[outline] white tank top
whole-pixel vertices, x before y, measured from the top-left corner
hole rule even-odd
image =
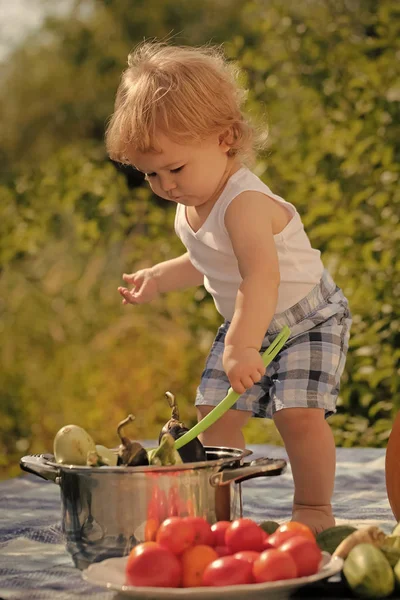
[[[294,206],[274,193],[254,174],[248,169],[243,167],[231,176],[222,192],[205,221],[198,231],[194,232],[187,220],[185,206],[178,203],[175,218],[175,231],[186,248],[192,263],[204,276],[204,286],[213,297],[217,310],[226,320],[231,321],[234,311],[237,292],[242,281],[237,262],[225,224],[225,213],[232,200],[244,191],[259,191],[287,208],[292,218],[282,231],[274,236],[279,263],[280,281],[276,314],[283,312],[304,298],[320,280],[324,269],[320,256],[320,251],[312,248],[299,214]]]

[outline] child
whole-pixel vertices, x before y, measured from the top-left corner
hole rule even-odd
[[[236,82],[236,73],[217,49],[181,47],[145,42],[131,54],[116,96],[115,111],[110,121],[106,136],[107,150],[113,160],[132,165],[143,173],[155,194],[176,204],[175,230],[188,251],[183,255],[122,277],[129,287],[118,287],[124,304],[148,303],[161,293],[204,284],[225,322],[219,329],[208,358],[196,396],[198,418],[202,419],[224,398],[230,386],[242,395],[236,405],[202,435],[202,444],[244,448],[243,427],[251,416],[272,417],[283,439],[292,469],[295,488],[292,519],[306,524],[316,533],[335,524],[331,504],[335,473],[335,442],[325,418],[334,412],[347,350],[351,320],[347,300],[323,266],[319,251],[312,248],[296,208],[275,194],[245,166],[244,159],[251,153],[255,137],[241,110],[243,94]],[[273,363],[265,371],[261,355],[285,324],[291,328],[291,336]]]

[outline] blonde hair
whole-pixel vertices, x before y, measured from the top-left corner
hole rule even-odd
[[[256,142],[253,128],[243,114],[242,108],[246,93],[238,83],[239,68],[227,62],[220,48],[210,47],[195,48],[187,46],[172,46],[158,42],[143,42],[128,56],[128,67],[123,73],[116,96],[115,109],[106,130],[106,147],[110,158],[118,162],[127,163],[126,154],[127,148],[131,147],[140,152],[157,151],[157,132],[162,132],[177,143],[195,143],[215,133],[227,132],[226,141],[230,146],[229,155],[239,154],[250,159]]]

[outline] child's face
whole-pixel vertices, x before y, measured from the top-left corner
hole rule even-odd
[[[193,144],[179,144],[170,140],[161,133],[156,140],[162,152],[151,152],[143,153],[132,150],[128,153],[128,159],[136,168],[146,174],[146,178],[155,194],[167,200],[178,202],[187,206],[199,206],[207,202],[224,183],[224,179],[229,175],[229,166],[232,161],[228,156],[229,147],[217,134],[199,143]]]

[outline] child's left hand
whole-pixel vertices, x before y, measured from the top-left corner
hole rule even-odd
[[[250,388],[256,383],[260,381],[265,372],[265,367],[259,352],[254,348],[239,348],[231,346],[227,346],[224,351],[223,358],[223,366],[232,387],[235,392],[242,394],[245,390]]]

